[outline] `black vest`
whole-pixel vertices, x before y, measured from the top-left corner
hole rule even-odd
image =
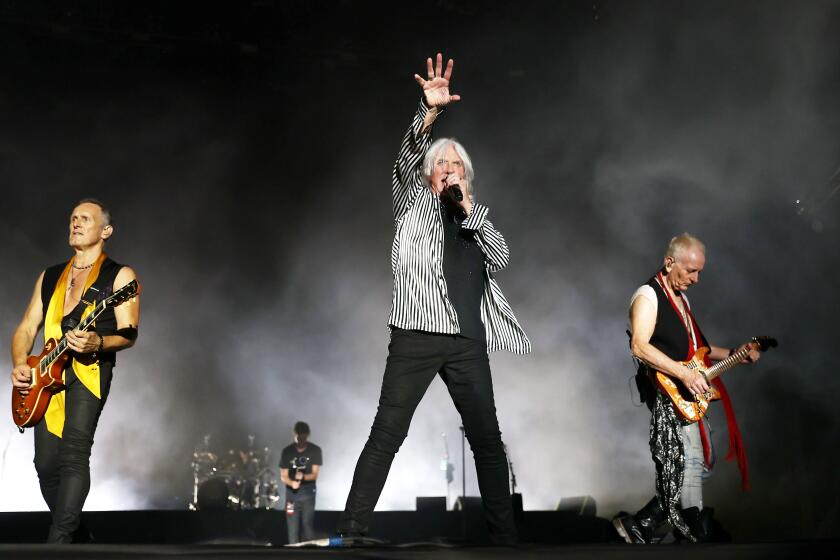
[[[657,298],[657,312],[655,328],[649,343],[675,361],[686,361],[690,349],[689,334],[678,311],[673,308],[664,290],[657,281],[655,276],[646,283],[652,287]],[[656,391],[650,379],[648,366],[640,361],[636,379],[637,388],[642,401],[652,410],[656,397]],[[698,347],[709,346],[698,325],[697,331],[699,336]]]
[[[658,303],[655,329],[650,340],[651,344],[670,358],[676,361],[684,361],[689,357],[690,343],[690,336],[683,323],[681,315],[672,306],[664,290],[654,276],[646,284],[651,286],[656,294]],[[697,329],[699,336],[698,347],[709,346],[698,325]]]
[[[45,315],[59,279],[67,263],[55,264],[45,270],[41,290],[41,297],[44,315]],[[110,295],[113,291],[114,282],[117,274],[123,266],[106,257],[102,263],[98,277],[92,286],[98,289],[102,293]],[[114,335],[118,329],[113,308],[108,307],[96,320],[94,330],[99,336]],[[73,323],[77,325],[86,306],[82,301],[68,314],[62,322],[62,331],[67,332],[67,319],[72,319]],[[100,364],[105,363],[115,364],[115,352],[103,352],[98,355]]]

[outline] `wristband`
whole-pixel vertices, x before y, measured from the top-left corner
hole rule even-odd
[[[98,353],[103,351],[104,345],[104,338],[101,334],[100,336],[97,332],[98,337],[99,335],[100,341],[98,347],[96,351]]]

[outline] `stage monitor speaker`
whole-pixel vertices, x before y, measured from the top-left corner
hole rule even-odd
[[[514,519],[518,522],[522,520],[523,514],[523,499],[521,493],[513,493],[511,496],[512,505],[514,514]]]
[[[447,507],[446,498],[442,496],[438,497],[418,497],[416,499],[416,512],[433,513],[441,513],[445,512]]]
[[[596,516],[596,511],[597,509],[595,499],[590,496],[573,496],[575,497],[561,498],[561,499],[556,508],[557,511],[562,511],[574,513],[583,516]]]
[[[454,505],[453,510],[456,511],[463,511],[465,510],[470,511],[482,508],[481,497],[466,497],[465,502],[463,497],[458,497]]]

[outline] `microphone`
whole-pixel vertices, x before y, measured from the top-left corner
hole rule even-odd
[[[463,194],[458,183],[449,184],[448,181],[452,179],[458,180],[457,174],[452,173],[448,173],[444,179],[445,188],[449,191],[449,195],[457,202],[463,202]]]

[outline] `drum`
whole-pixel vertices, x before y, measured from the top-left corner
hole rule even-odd
[[[199,484],[197,495],[197,509],[202,510],[225,509],[225,508],[238,509],[242,492],[242,479],[229,473],[217,472],[215,474]]]

